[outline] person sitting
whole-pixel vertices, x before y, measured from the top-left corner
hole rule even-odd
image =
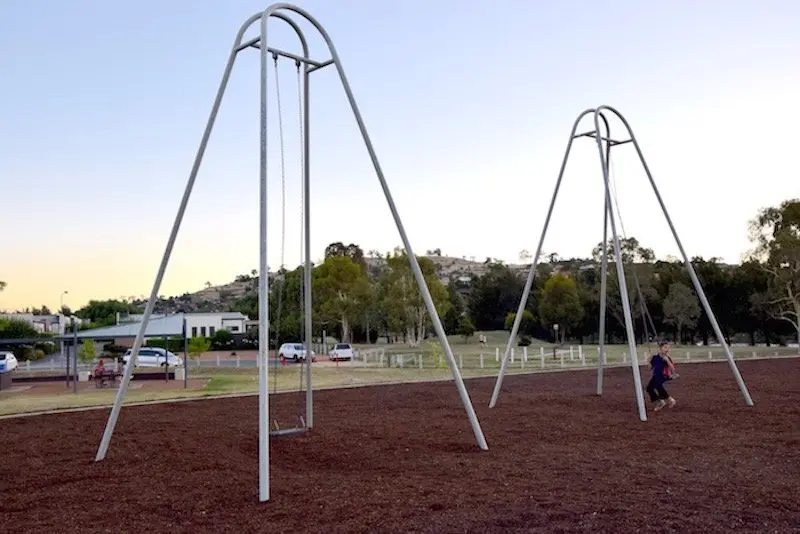
[[[96,366],[94,370],[94,376],[97,377],[101,377],[103,374],[105,370],[104,360],[101,358]]]

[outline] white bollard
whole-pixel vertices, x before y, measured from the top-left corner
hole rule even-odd
[[[527,346],[525,347],[523,347],[523,352],[522,359],[523,361],[527,361],[528,358],[527,353]]]
[[[499,348],[496,348],[495,353],[495,358],[496,362],[499,362]]]
[[[480,369],[484,369],[484,356],[481,352],[479,356],[479,361]]]
[[[515,360],[514,355],[515,355],[514,348],[511,348],[510,355],[510,362],[513,363],[514,363]]]
[[[571,344],[569,348],[570,361],[573,361],[574,359],[573,347]]]

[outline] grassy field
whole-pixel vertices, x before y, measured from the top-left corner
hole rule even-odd
[[[356,346],[356,359],[352,362],[343,362],[338,365],[320,361],[314,364],[312,379],[313,388],[318,389],[398,382],[450,379],[452,375],[437,340],[433,339],[416,348],[398,344],[365,346]],[[225,395],[250,394],[258,391],[258,370],[253,367],[204,367],[190,370],[189,377],[194,380],[202,379],[200,386],[183,390],[179,380],[168,389],[148,389],[147,383],[140,389],[129,389],[125,404]],[[551,344],[535,343],[525,349],[514,346],[514,361],[509,360],[508,374],[555,371],[595,367],[597,363],[598,347],[594,345],[585,346],[569,345],[555,347]],[[58,392],[38,393],[33,386],[28,392],[0,394],[0,416],[19,413],[96,406],[112,405],[116,393],[115,389],[99,390],[91,389],[74,394],[66,388]],[[487,332],[487,346],[481,347],[475,338],[467,342],[458,336],[449,339],[464,377],[497,376],[508,333]],[[296,393],[301,395],[304,366],[290,365],[270,370],[269,391],[280,393]],[[721,347],[676,346],[671,350],[675,363],[718,361],[726,358]],[[798,348],[774,347],[733,347],[736,359],[797,355]],[[607,366],[630,365],[628,345],[612,345],[607,347]],[[649,354],[656,350],[656,345],[638,347],[640,365],[645,365]]]

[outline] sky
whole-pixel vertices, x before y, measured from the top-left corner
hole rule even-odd
[[[336,47],[415,254],[439,247],[446,255],[519,262],[520,251],[536,249],[573,123],[583,109],[611,104],[627,118],[688,254],[738,262],[749,247],[747,224],[760,208],[800,195],[800,159],[792,148],[800,111],[795,102],[800,79],[800,2],[769,0],[674,0],[669,2],[544,0],[438,1],[297,0],[324,26]],[[63,303],[77,309],[89,300],[149,295],[236,32],[244,21],[267,6],[265,0],[141,0],[134,2],[99,0],[4,0],[0,5],[0,71],[3,77],[0,105],[0,278],[9,284],[0,295],[0,310]],[[259,55],[255,49],[239,53],[159,295],[175,295],[228,281],[259,266]],[[310,75],[311,258],[321,260],[327,244],[338,241],[385,252],[402,243],[334,67]],[[286,220],[281,224],[281,172],[274,70],[270,70],[268,234],[269,267],[298,264],[301,250],[300,135],[295,63],[282,59],[278,71],[284,138]],[[585,137],[574,142],[543,249],[566,257],[587,256],[602,238],[603,181],[596,143]],[[663,257],[679,252],[631,143],[612,150],[613,172],[623,230]],[[272,47],[299,53],[299,42],[282,21],[273,20],[268,38]],[[329,59],[324,41],[310,25],[302,24],[315,60]],[[627,139],[622,123],[612,121],[612,138]],[[589,116],[577,130],[594,129]]]

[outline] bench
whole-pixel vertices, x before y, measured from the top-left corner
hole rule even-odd
[[[111,369],[105,369],[102,371],[93,373],[92,377],[96,387],[99,388],[103,388],[107,384],[111,384],[116,385],[117,376],[118,377],[122,375],[115,370]]]

